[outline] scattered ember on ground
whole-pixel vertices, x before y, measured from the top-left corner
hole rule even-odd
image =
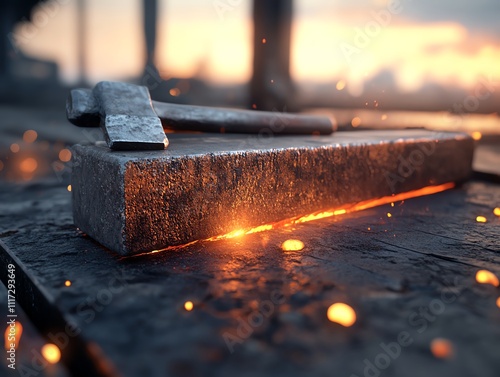
[[[337,323],[345,327],[349,327],[353,325],[356,321],[356,313],[352,307],[344,303],[334,303],[328,308],[327,312],[327,316],[330,321]]]

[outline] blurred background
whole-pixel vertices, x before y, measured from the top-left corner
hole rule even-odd
[[[480,0],[473,2],[462,0],[419,1],[403,0],[124,0],[3,0],[0,6],[1,29],[0,58],[0,179],[27,180],[54,173],[54,162],[64,171],[71,156],[67,146],[75,142],[99,139],[99,131],[76,129],[64,120],[64,105],[69,89],[76,86],[91,87],[100,80],[122,80],[148,86],[154,99],[170,102],[215,106],[225,106],[265,110],[319,112],[333,116],[342,129],[421,127],[469,132],[475,139],[500,133],[498,113],[500,101],[500,3],[495,0]],[[39,155],[23,154],[35,149]]]

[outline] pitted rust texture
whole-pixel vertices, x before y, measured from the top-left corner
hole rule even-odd
[[[384,132],[358,132],[356,136],[339,133],[332,137],[274,139],[275,147],[262,150],[230,151],[234,146],[225,139],[218,145],[195,144],[200,141],[192,138],[176,141],[177,149],[172,151],[123,153],[116,154],[105,149],[97,149],[104,159],[115,156],[116,164],[124,163],[122,196],[124,203],[123,244],[118,249],[113,238],[121,238],[114,230],[103,237],[102,229],[97,236],[92,227],[83,230],[105,245],[122,254],[129,254],[153,250],[228,233],[237,229],[253,227],[352,203],[448,182],[465,180],[470,173],[473,149],[472,139],[459,134],[437,134],[432,132],[411,130],[396,133]],[[78,147],[77,152],[88,156],[96,152],[96,148]],[[80,197],[76,206],[94,206],[92,199]],[[97,185],[100,179],[99,173],[92,184]],[[116,213],[121,212],[117,197]],[[75,216],[75,224],[84,223]]]
[[[112,250],[120,250],[123,246],[125,235],[124,229],[125,221],[125,211],[123,179],[124,165],[116,161],[111,154],[102,153],[101,149],[97,148],[83,147],[78,145],[73,148],[73,171],[71,177],[73,209],[73,216],[76,224],[80,229]]]

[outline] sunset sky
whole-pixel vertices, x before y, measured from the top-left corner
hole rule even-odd
[[[365,82],[384,72],[391,72],[399,89],[403,91],[417,90],[426,83],[451,84],[469,88],[473,87],[481,75],[500,82],[500,3],[496,0],[467,1],[463,0],[402,0],[398,1],[376,0],[296,0],[292,50],[292,73],[295,80],[312,84],[346,80],[354,93]],[[252,54],[251,47],[252,28],[250,16],[252,3],[247,0],[160,0],[160,10],[157,52],[157,64],[163,75],[178,77],[200,76],[216,84],[242,83],[249,80]],[[141,8],[141,0],[87,0],[88,17],[87,34],[88,76],[93,81],[131,77],[140,73],[144,63]],[[60,65],[62,79],[69,82],[74,81],[78,73],[76,42],[76,6],[74,0],[55,0],[56,5],[49,10],[43,4],[38,11],[50,14],[48,23],[36,27],[34,35],[22,39],[22,50],[31,55],[57,61]],[[20,25],[16,30],[16,36],[26,36],[26,26]]]

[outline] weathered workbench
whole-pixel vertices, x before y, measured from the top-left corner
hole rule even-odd
[[[0,184],[0,259],[3,265],[14,262],[17,267],[18,300],[36,327],[61,348],[64,361],[73,375],[162,376],[467,376],[497,377],[500,369],[500,309],[496,304],[500,289],[475,282],[476,271],[485,268],[500,275],[500,219],[491,212],[500,205],[500,186],[473,180],[454,190],[358,212],[228,240],[200,243],[177,250],[135,257],[123,258],[110,252],[73,227],[67,176],[63,175],[61,181],[48,179],[25,185]],[[327,321],[326,310],[334,302],[347,302],[357,312],[357,322],[349,328]],[[437,337],[451,341],[453,356],[443,359],[434,357],[429,346]],[[304,241],[303,251],[282,252],[281,242],[291,238]],[[185,301],[193,301],[193,311],[184,310]],[[487,217],[488,223],[475,222],[478,215]]]

